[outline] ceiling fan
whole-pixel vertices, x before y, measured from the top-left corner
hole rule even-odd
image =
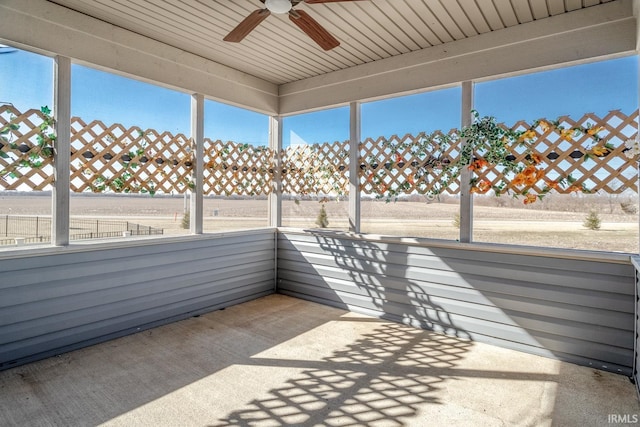
[[[306,12],[302,10],[295,10],[294,7],[301,3],[313,4],[324,3],[354,1],[363,1],[361,0],[260,0],[265,6],[265,8],[256,10],[249,15],[228,34],[224,37],[223,41],[234,42],[239,42],[243,39],[265,19],[272,13],[279,14],[283,14],[288,13],[289,19],[320,46],[325,50],[329,50],[339,46],[340,42]]]

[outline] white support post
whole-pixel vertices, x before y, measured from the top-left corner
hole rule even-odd
[[[640,53],[640,2],[636,1],[633,1],[633,7],[632,11],[636,21],[636,53]]]
[[[70,151],[71,127],[70,123],[71,115],[71,61],[69,57],[56,56],[54,64],[54,114],[56,135],[54,165],[54,181],[52,191],[52,215],[51,228],[52,243],[57,246],[67,246],[69,242],[70,202]]]
[[[203,195],[204,179],[203,168],[204,164],[203,160],[204,154],[204,96],[201,94],[193,94],[191,97],[191,138],[193,145],[194,154],[193,173],[193,181],[194,187],[191,192],[190,225],[190,232],[193,234],[203,234]]]
[[[272,180],[272,189],[269,195],[268,218],[269,227],[280,227],[282,224],[282,189],[281,164],[282,142],[282,118],[279,116],[271,116],[269,122],[269,146],[274,156]]]
[[[468,243],[472,241],[473,233],[473,201],[470,182],[473,172],[464,166],[460,174],[460,242]],[[471,111],[473,108],[473,82],[469,81],[462,82],[462,94],[461,127],[470,126],[472,119]],[[467,142],[463,140],[461,143],[463,148]]]
[[[352,102],[350,105],[350,139],[349,162],[349,230],[355,233],[359,233],[361,229],[361,201],[359,168],[360,160],[361,124],[361,107],[359,102]]]

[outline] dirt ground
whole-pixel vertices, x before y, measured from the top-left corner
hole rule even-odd
[[[473,241],[511,244],[638,253],[638,215],[625,214],[618,209],[612,211],[605,206],[597,208],[603,224],[599,230],[590,230],[584,227],[585,211],[543,210],[513,207],[480,206],[476,204],[474,208]],[[459,206],[454,203],[397,202],[389,204],[379,200],[361,200],[362,231],[367,233],[457,240],[460,231],[455,224]],[[71,197],[71,215],[94,218],[121,219],[140,224],[164,229],[164,235],[188,234],[182,226],[185,204],[183,196],[141,196],[76,194]],[[206,232],[262,227],[267,226],[268,200],[224,199],[204,198],[204,228]],[[51,199],[48,194],[0,193],[0,215],[51,215]],[[318,201],[308,200],[296,201],[286,199],[283,203],[283,227],[316,228],[315,222],[322,206]],[[325,205],[330,228],[348,230],[348,201],[328,201]]]

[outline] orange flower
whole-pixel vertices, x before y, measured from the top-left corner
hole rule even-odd
[[[574,184],[567,188],[567,190],[569,193],[576,192],[581,192],[582,190],[583,189],[579,186]]]
[[[375,175],[372,171],[367,178],[367,182],[372,182]]]
[[[543,132],[547,132],[550,128],[550,125],[545,121],[540,121],[540,126],[543,131]]]
[[[478,190],[480,193],[484,193],[488,192],[491,188],[491,182],[485,179],[483,180],[481,180],[477,185]]]
[[[531,186],[536,184],[544,175],[544,171],[538,169],[533,165],[529,165],[521,172],[517,174],[512,181],[512,185],[518,186],[523,185]]]
[[[567,141],[572,141],[573,130],[571,129],[564,129],[560,131],[561,137],[561,138]]]
[[[539,155],[537,154],[530,154],[529,157],[529,161],[533,164],[537,164],[541,163],[541,159]]]
[[[587,133],[592,136],[605,129],[604,128],[603,126],[599,126],[597,127],[588,128]]]
[[[518,173],[511,182],[513,186],[519,186],[524,185],[525,181],[525,177],[522,173]]]
[[[407,181],[410,185],[414,185],[415,184],[414,177],[411,175],[409,175],[407,179]]]
[[[524,200],[523,203],[526,205],[534,203],[537,201],[537,196],[534,194],[528,194]]]
[[[545,180],[546,185],[551,189],[556,190],[558,190],[560,187],[559,183],[556,181]]]
[[[536,132],[534,130],[530,129],[526,131],[520,136],[520,140],[535,139],[537,136]]]
[[[396,163],[399,163],[404,161],[403,157],[399,154],[396,153]]]
[[[606,147],[600,146],[596,146],[591,149],[592,154],[598,157],[601,157],[606,155],[611,151]]]
[[[537,175],[529,175],[525,180],[525,184],[528,186],[534,186],[537,181]]]
[[[489,163],[484,159],[480,158],[473,161],[468,167],[468,169],[472,171],[479,170],[483,169],[484,167],[488,166]]]

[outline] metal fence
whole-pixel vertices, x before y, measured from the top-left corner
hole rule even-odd
[[[82,218],[70,218],[70,240],[76,240],[121,237],[126,234],[133,236],[162,235],[163,229],[146,226],[126,221]],[[0,245],[11,245],[16,244],[17,240],[24,243],[47,243],[51,241],[51,217],[33,216],[0,215]]]

